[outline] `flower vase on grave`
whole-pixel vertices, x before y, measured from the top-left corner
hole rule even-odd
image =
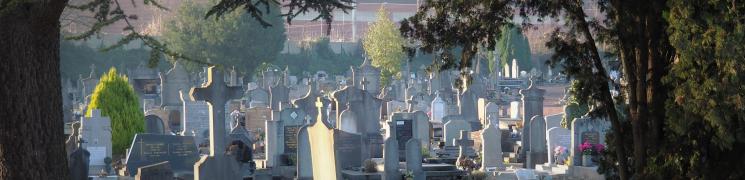
[[[586,167],[590,167],[594,166],[593,162],[592,161],[592,155],[584,154],[582,156],[582,165]]]

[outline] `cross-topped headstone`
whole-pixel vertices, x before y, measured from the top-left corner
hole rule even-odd
[[[210,155],[202,158],[195,165],[195,179],[234,179],[239,178],[238,166],[236,161],[225,156],[226,141],[225,110],[226,103],[232,99],[236,99],[241,97],[243,93],[241,87],[233,87],[229,86],[224,82],[225,78],[221,71],[217,71],[213,66],[208,68],[207,81],[203,87],[199,88],[192,88],[190,94],[192,100],[200,100],[205,101],[209,104],[210,114],[210,131]]]
[[[453,143],[454,146],[459,146],[459,151],[458,162],[467,157],[467,152],[466,152],[468,148],[474,145],[474,141],[469,138],[470,134],[469,133],[471,132],[462,130],[460,132],[460,139],[456,139]]]

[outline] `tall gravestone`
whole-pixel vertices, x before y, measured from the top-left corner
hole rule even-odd
[[[224,77],[221,71],[217,71],[214,66],[208,68],[208,81],[202,88],[192,88],[190,93],[191,99],[205,101],[210,104],[210,136],[210,154],[201,158],[194,166],[195,179],[240,179],[239,167],[236,161],[225,156],[226,140],[227,133],[225,127],[225,105],[232,99],[240,98],[244,91],[239,87],[230,87],[223,81]]]
[[[558,114],[550,115],[545,117],[546,121],[546,130],[550,129],[554,127],[562,127],[561,124],[562,118],[563,120],[564,113],[560,113]]]
[[[422,168],[422,153],[421,148],[422,150],[421,142],[416,138],[412,138],[407,141],[405,145],[406,145],[406,169],[412,173],[414,180],[426,180],[426,175]]]
[[[381,125],[380,125],[382,105],[382,101],[363,89],[359,89],[353,86],[349,86],[333,93],[333,97],[337,110],[348,109],[352,111],[356,114],[358,122],[357,124],[359,131],[363,138],[363,156],[366,158],[376,158],[382,156],[382,150],[383,138],[380,134]],[[336,114],[336,120],[340,118],[340,114]]]
[[[469,89],[466,89],[459,97],[459,103],[460,113],[465,119],[472,127],[472,129],[480,129],[481,127],[481,122],[479,122],[478,116],[477,101],[477,97],[473,90]]]
[[[334,129],[324,121],[316,121],[307,128],[311,158],[312,169],[313,175],[313,179],[338,179],[340,172],[337,168],[337,161],[334,148]],[[317,111],[321,111],[323,104],[319,97],[317,98],[316,105]],[[322,119],[321,115],[318,115],[317,119]]]
[[[383,154],[384,164],[384,177],[383,175],[384,180],[398,180],[402,178],[399,171],[399,143],[396,137],[398,137],[396,128],[397,128],[396,122],[389,121],[387,122],[388,128],[388,135],[384,142],[385,143],[384,148]]]
[[[82,134],[81,138],[83,142],[82,146],[90,153],[88,171],[90,175],[97,175],[102,172],[111,173],[110,160],[107,164],[106,159],[111,160],[112,156],[111,125],[111,120],[107,117],[103,117],[98,109],[92,109],[91,117],[83,119],[81,123]]]
[[[571,133],[569,129],[558,127],[554,127],[552,128],[551,128],[547,131],[548,161],[551,164],[556,164],[557,162],[555,161],[557,158],[554,153],[555,148],[559,146],[569,149],[571,145]],[[568,153],[567,151],[564,156],[568,156],[569,151]]]
[[[605,139],[605,135],[610,129],[611,125],[609,121],[605,119],[601,118],[595,118],[584,117],[580,118],[573,119],[571,133],[572,136],[570,152],[572,157],[572,162],[575,166],[580,164],[577,162],[581,162],[581,152],[579,149],[580,144],[587,142],[593,144],[602,144],[607,146]]]
[[[537,84],[534,84],[532,79],[528,88],[526,89],[520,90],[520,95],[522,96],[523,106],[523,123],[524,127],[522,133],[523,135],[521,140],[523,144],[523,148],[521,149],[520,156],[524,158],[526,154],[526,151],[530,151],[530,141],[529,136],[532,130],[530,126],[532,118],[537,115],[543,115],[543,105],[545,90],[537,88]],[[545,123],[544,125],[544,129],[539,129],[545,133]]]
[[[405,157],[406,145],[409,139],[427,139],[422,141],[417,141],[423,143],[419,146],[426,147],[429,151],[429,137],[430,131],[428,117],[424,113],[420,111],[415,112],[399,113],[394,113],[390,120],[391,122],[395,122],[396,127],[395,130],[396,138],[398,142],[399,152],[399,157]]]
[[[266,121],[266,134],[265,138],[266,148],[266,158],[268,167],[274,167],[278,165],[287,165],[293,162],[286,162],[296,156],[298,143],[298,131],[301,126],[305,125],[305,120],[306,114],[300,108],[286,108],[279,112],[279,118],[275,121]]]
[[[546,163],[548,158],[547,153],[548,151],[546,145],[546,131],[544,130],[546,126],[544,116],[536,115],[531,120],[530,127],[532,130],[529,135],[530,136],[530,140],[529,144],[530,148],[530,153],[527,155],[531,157],[527,159],[531,160],[527,164],[527,168],[531,169],[535,168],[535,165],[538,164]]]
[[[482,142],[482,171],[489,172],[496,171],[503,168],[503,157],[501,143],[501,131],[498,126],[499,125],[499,121],[498,117],[490,116],[487,117],[489,122],[487,126],[482,130],[481,134]]]
[[[135,175],[135,180],[158,180],[173,179],[174,175],[174,173],[171,168],[170,163],[171,162],[166,161],[154,164],[145,166],[138,168],[138,172],[136,176]]]
[[[433,122],[439,123],[443,123],[443,122],[442,118],[447,115],[447,103],[440,97],[439,92],[437,92],[435,97],[431,103],[431,111],[430,109],[432,119],[430,120]]]
[[[181,95],[181,99],[183,103],[183,120],[182,124],[183,128],[182,135],[187,136],[193,136],[197,144],[200,144],[207,141],[207,139],[209,136],[209,104],[203,101],[195,101],[188,97],[188,91],[184,90],[185,91],[180,91]]]

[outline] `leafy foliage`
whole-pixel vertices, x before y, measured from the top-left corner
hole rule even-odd
[[[138,96],[130,84],[126,76],[118,74],[116,69],[112,67],[108,72],[101,77],[92,95],[86,116],[90,117],[93,109],[100,109],[102,116],[108,116],[111,120],[112,138],[112,150],[113,154],[121,155],[125,153],[136,133],[144,132],[144,115],[139,105],[139,101]]]
[[[290,71],[296,75],[302,75],[303,72],[314,73],[318,71],[325,71],[330,74],[342,74],[348,71],[350,66],[359,66],[362,61],[362,54],[358,52],[348,52],[343,49],[342,48],[340,53],[336,53],[331,49],[329,40],[326,38],[320,38],[302,42],[300,52],[295,54],[283,54],[279,55],[278,60],[272,64],[282,68],[287,67]]]
[[[405,55],[403,50],[404,44],[404,40],[400,34],[396,29],[396,26],[389,17],[389,13],[384,8],[380,8],[377,13],[375,22],[371,24],[365,38],[364,39],[363,44],[366,54],[372,61],[372,65],[381,69],[381,83],[385,85],[392,81],[391,77],[395,77],[397,79],[401,79],[401,68]]]
[[[501,36],[498,42],[497,48],[500,55],[499,61],[500,67],[504,67],[505,64],[509,64],[511,66],[512,59],[516,59],[520,69],[528,71],[533,68],[533,64],[531,56],[531,52],[528,40],[522,33],[521,29],[516,27],[504,26],[502,32],[506,33],[505,35]],[[494,65],[495,61],[490,61],[490,69],[494,69]]]
[[[669,172],[668,176],[695,179],[741,179],[745,177],[745,173],[733,167],[745,167],[745,157],[742,153],[745,148],[745,96],[745,75],[741,72],[745,67],[745,16],[745,5],[741,3],[703,0],[668,1],[669,12],[665,18],[669,21],[670,44],[676,48],[676,58],[670,69],[670,75],[665,78],[665,83],[674,86],[666,103],[667,115],[666,121],[668,134],[667,139],[672,143],[661,151],[656,160],[666,163],[650,167],[663,172]]]
[[[250,74],[263,62],[273,62],[282,49],[286,40],[284,23],[279,15],[279,8],[276,4],[270,8],[274,13],[264,14],[264,20],[274,26],[267,28],[262,27],[260,22],[241,12],[235,12],[223,15],[220,20],[202,19],[209,7],[192,0],[188,0],[183,3],[172,20],[166,23],[166,27],[163,33],[163,39],[170,44],[173,50],[195,59],[201,59],[214,64],[225,65],[232,65],[240,72],[246,72]],[[186,62],[187,70],[194,71],[201,70],[201,64]]]
[[[119,0],[98,0],[80,4],[68,4],[69,8],[93,13],[94,22],[88,30],[80,34],[66,37],[69,40],[86,40],[94,36],[100,35],[103,28],[118,22],[124,22],[125,26],[121,30],[126,34],[115,43],[109,46],[101,48],[102,51],[108,51],[114,49],[120,48],[136,40],[140,40],[144,45],[151,49],[148,64],[151,67],[156,67],[163,54],[176,59],[185,59],[193,62],[204,63],[203,61],[192,59],[169,49],[165,44],[159,41],[152,35],[137,31],[130,21],[139,19],[136,15],[130,15],[123,11]],[[154,0],[143,0],[143,4],[152,6],[160,9],[169,10]],[[135,0],[131,0],[132,6],[136,6]]]
[[[333,19],[333,11],[337,9],[346,13],[354,7],[350,5],[356,3],[352,0],[281,0],[282,4],[289,9],[283,16],[285,16],[287,22],[291,22],[295,17],[311,12],[319,13],[313,20],[314,21],[320,19],[329,20]],[[264,15],[273,11],[269,7],[280,4],[278,0],[220,0],[217,5],[214,6],[207,12],[206,17],[215,16],[216,18],[229,14],[238,8],[242,8],[249,14],[263,25],[266,26],[271,26],[271,23],[263,19]]]

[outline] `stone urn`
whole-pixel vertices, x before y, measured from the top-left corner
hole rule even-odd
[[[586,167],[590,167],[595,166],[592,161],[592,155],[587,155],[583,154],[582,157],[582,165]]]

